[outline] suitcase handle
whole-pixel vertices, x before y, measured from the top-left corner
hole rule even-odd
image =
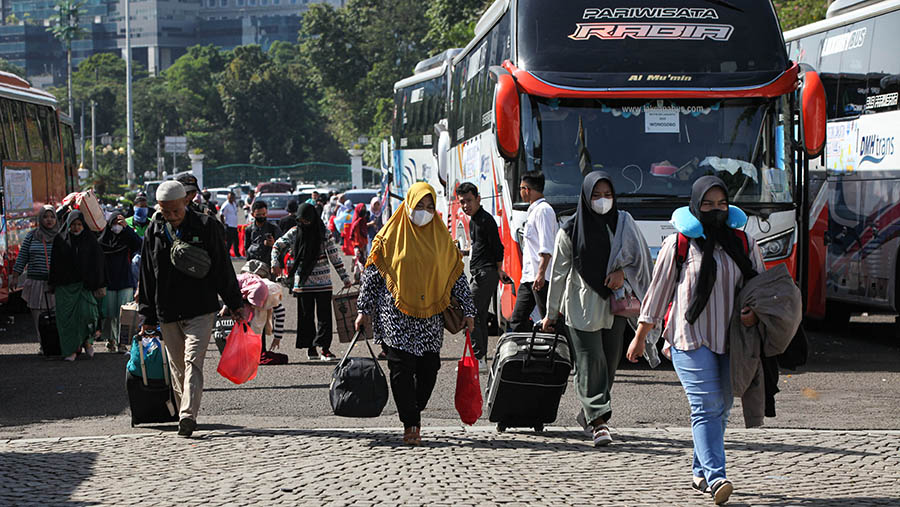
[[[527,368],[530,361],[534,355],[535,347],[536,335],[541,326],[541,323],[535,323],[532,334],[531,340],[529,340],[528,352],[522,367]],[[555,356],[553,353],[556,349],[559,339],[560,334],[558,329],[554,329],[554,340],[552,346],[547,350],[547,354],[551,357],[550,369],[553,369],[555,362]],[[543,348],[547,345],[541,345],[539,348],[539,352],[543,352]]]
[[[353,339],[347,349],[343,357],[339,362],[336,368],[342,367],[346,362],[351,352],[355,346],[359,338],[362,337],[366,344],[372,358],[377,361],[377,357],[374,352],[368,339],[365,335],[365,328],[361,326],[361,329],[355,333]]]

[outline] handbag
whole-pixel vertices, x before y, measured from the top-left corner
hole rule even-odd
[[[172,245],[170,251],[170,260],[175,269],[184,274],[193,278],[200,279],[205,278],[209,271],[211,266],[211,259],[208,252],[203,248],[194,245],[178,237],[173,227],[167,223],[166,228],[169,236],[172,241]]]
[[[633,292],[627,291],[622,299],[611,298],[610,305],[611,313],[616,316],[628,318],[635,318],[639,317],[641,309],[641,301],[635,296]]]
[[[473,350],[469,333],[467,331],[463,357],[458,361],[456,389],[455,394],[455,406],[463,423],[470,425],[474,424],[481,417],[483,402],[479,378],[479,366]]]
[[[364,336],[362,331],[358,331],[355,335],[344,356],[333,371],[329,394],[331,406],[335,415],[347,417],[376,417],[380,415],[388,400],[388,388],[387,381],[368,340]],[[361,336],[366,343],[371,357],[348,357]]]
[[[451,297],[450,304],[442,313],[444,324],[444,328],[452,334],[458,333],[465,328],[465,316],[461,306],[455,298]]]

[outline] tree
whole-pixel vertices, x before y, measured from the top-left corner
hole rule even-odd
[[[51,26],[46,29],[62,42],[67,54],[67,83],[68,91],[67,98],[69,115],[74,116],[73,110],[72,89],[72,56],[71,45],[72,41],[81,37],[85,31],[78,26],[79,20],[84,3],[83,1],[73,0],[59,0],[56,6],[57,13],[51,17]]]
[[[464,47],[474,36],[474,28],[479,17],[485,9],[490,6],[493,0],[436,0],[431,2],[426,13],[429,24],[429,28],[425,41],[432,45],[432,54],[437,54],[447,49],[458,47]]]
[[[810,23],[824,19],[828,4],[828,0],[775,0],[774,5],[784,31],[790,30]]]
[[[26,70],[18,65],[13,64],[6,59],[0,58],[0,70],[14,74],[24,79],[26,78]]]

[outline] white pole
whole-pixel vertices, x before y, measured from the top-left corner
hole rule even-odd
[[[130,188],[135,184],[135,180],[133,162],[133,151],[134,143],[132,93],[132,74],[131,63],[132,57],[130,37],[130,0],[125,0],[125,6],[126,70],[126,77],[127,141],[126,145],[127,167],[127,183]]]

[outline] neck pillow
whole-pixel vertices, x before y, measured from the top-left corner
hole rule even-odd
[[[689,238],[705,238],[703,227],[699,220],[690,211],[688,205],[675,210],[672,215],[670,222],[678,232]],[[746,213],[736,206],[729,205],[728,217],[726,223],[727,226],[733,229],[743,228],[746,224],[748,220]]]

